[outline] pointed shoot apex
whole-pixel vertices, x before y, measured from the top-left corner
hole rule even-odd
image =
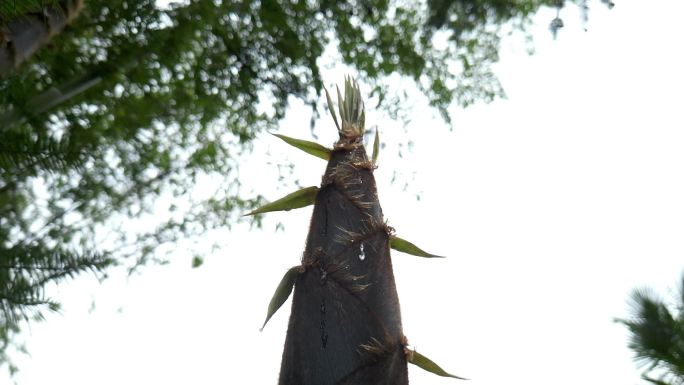
[[[352,138],[363,136],[365,129],[365,109],[358,83],[350,76],[345,77],[344,94],[343,98],[339,88],[337,86],[338,107],[338,111],[340,115],[340,121],[339,123],[330,96],[326,88],[326,96],[329,109],[341,136]]]

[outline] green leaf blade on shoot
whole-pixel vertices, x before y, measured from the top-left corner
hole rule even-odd
[[[301,272],[302,268],[301,266],[296,266],[289,269],[282,278],[269,304],[266,318],[260,330],[262,331],[270,319],[289,297],[291,293],[297,278]]]
[[[308,206],[314,203],[319,188],[316,186],[310,186],[289,194],[282,198],[270,203],[268,203],[242,216],[246,216],[275,211],[288,211],[294,209]]]
[[[376,165],[379,154],[379,146],[380,142],[379,135],[379,129],[376,128],[375,139],[374,138],[372,157],[372,161],[373,165]]]
[[[414,350],[409,351],[409,362],[419,367],[424,370],[442,377],[449,377],[464,380],[468,380],[465,378],[453,375],[447,372],[434,362],[433,361]]]
[[[328,91],[326,87],[325,90],[327,101],[328,108],[332,116],[338,131],[338,133],[341,129],[341,128],[338,122],[333,103]]]
[[[359,124],[360,132],[363,133],[365,132],[365,108],[362,104],[362,108],[361,113],[359,119]]]
[[[445,258],[444,256],[440,256],[428,253],[423,250],[412,243],[401,238],[394,236],[390,236],[390,247],[395,250],[399,251],[416,256],[428,258]]]
[[[336,86],[337,95],[338,99],[338,110],[340,114],[340,118],[342,123],[342,128],[344,128],[344,122],[349,120],[349,119],[344,108],[343,102],[343,98],[342,97],[338,86]]]
[[[272,133],[275,136],[279,138],[289,144],[305,152],[325,160],[330,160],[330,155],[332,150],[325,147],[317,143],[313,142],[289,137],[284,135]]]

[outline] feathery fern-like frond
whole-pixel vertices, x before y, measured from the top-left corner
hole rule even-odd
[[[35,246],[19,246],[7,249],[0,247],[0,314],[5,322],[15,322],[21,318],[40,317],[40,307],[46,307],[51,310],[57,310],[59,305],[45,296],[44,287],[49,283],[56,283],[75,276],[85,271],[102,272],[107,267],[113,264],[113,260],[106,256],[98,254],[48,250]]]
[[[20,1],[0,1],[0,22],[9,20],[20,17],[29,13],[40,12],[45,6],[56,6],[59,0],[24,0]]]
[[[2,135],[0,138],[0,171],[4,171],[10,173],[16,173],[25,171],[35,168],[39,168],[43,170],[64,173],[73,168],[78,168],[83,165],[84,159],[81,153],[75,150],[68,140],[57,140],[49,138],[43,138],[36,140],[23,135]]]

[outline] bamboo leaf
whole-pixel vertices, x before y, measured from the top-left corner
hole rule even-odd
[[[313,204],[317,193],[319,189],[315,186],[310,186],[297,191],[273,202],[265,204],[265,205],[242,216],[245,216],[275,211],[290,211],[288,210],[304,207]]]
[[[344,128],[344,122],[349,120],[345,112],[343,104],[343,99],[338,86],[336,86],[337,93],[338,99],[338,109],[339,111],[342,124],[342,128]]]
[[[338,122],[333,103],[328,91],[327,88],[324,88],[326,95],[327,100],[328,108],[332,116],[338,130],[338,131],[342,130]]]
[[[380,142],[379,135],[379,130],[377,127],[374,141],[373,146],[372,158],[372,162],[374,165],[377,164],[377,160],[379,155],[379,146]]]
[[[282,278],[269,304],[265,321],[259,331],[262,331],[269,320],[284,303],[287,300],[291,293],[296,280],[301,271],[301,266],[296,266],[289,269]]]
[[[390,239],[390,247],[396,250],[416,256],[428,258],[445,258],[445,257],[432,254],[426,252],[418,247],[414,244],[410,242],[395,236],[391,236]]]
[[[354,79],[356,102],[356,106],[357,110],[356,117],[356,121],[362,134],[365,130],[365,108],[359,85]]]
[[[345,102],[347,113],[348,118],[350,123],[354,123],[356,119],[355,112],[355,104],[354,106],[355,97],[354,90],[352,86],[351,77],[347,77],[345,80]]]
[[[361,133],[364,133],[365,131],[365,107],[362,103],[362,108],[360,117],[359,118],[359,125]]]
[[[332,150],[329,149],[317,143],[313,142],[289,137],[284,135],[271,133],[275,136],[279,138],[289,144],[305,152],[325,160],[329,160]]]
[[[449,377],[464,380],[468,380],[465,378],[453,375],[447,372],[434,362],[433,361],[414,350],[410,351],[409,358],[409,362],[427,371],[437,375],[445,377]]]
[[[358,117],[357,110],[356,95],[352,78],[348,76],[345,81],[345,95],[347,106],[349,111],[350,121],[352,123],[356,122]]]

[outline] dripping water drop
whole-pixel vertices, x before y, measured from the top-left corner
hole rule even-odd
[[[360,252],[358,256],[360,260],[364,260],[366,256],[365,257],[364,247],[363,243],[361,243],[360,248]]]
[[[321,275],[320,277],[320,281],[321,285],[324,285],[326,283],[327,275],[327,271],[322,268],[320,268]]]

